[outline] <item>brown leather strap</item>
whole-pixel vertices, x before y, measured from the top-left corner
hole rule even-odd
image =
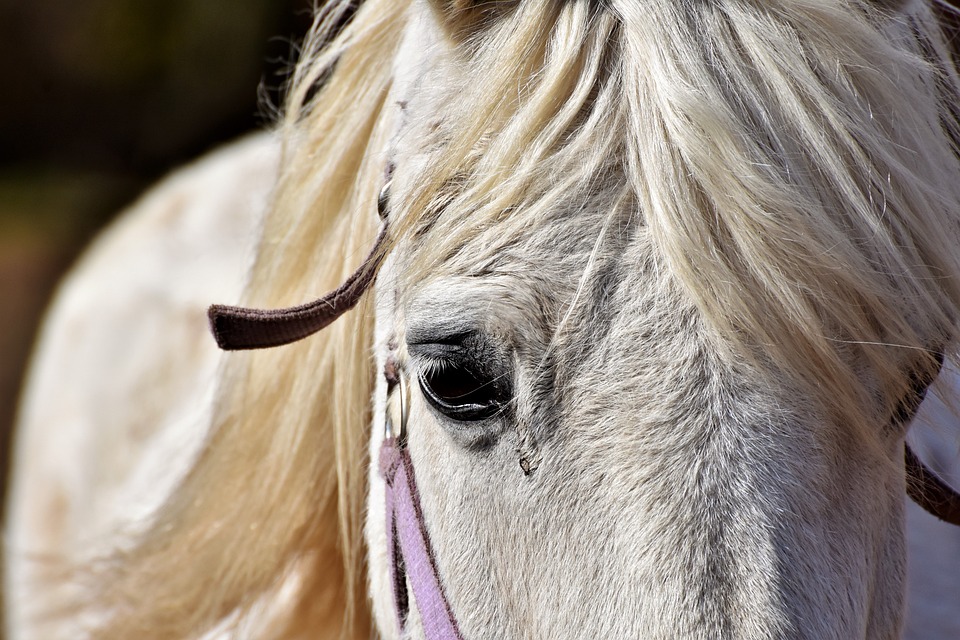
[[[294,342],[320,331],[354,306],[374,281],[384,256],[383,246],[387,235],[388,223],[384,221],[373,248],[361,265],[341,286],[319,299],[296,307],[273,310],[265,310],[213,304],[207,311],[212,333],[221,349],[228,350],[244,350],[274,347]]]
[[[960,526],[960,495],[940,478],[924,464],[908,445],[905,448],[905,461],[907,480],[907,493],[912,500],[924,509],[941,520],[954,525]]]
[[[960,495],[928,468],[907,444],[905,448],[905,465],[907,480],[907,493],[912,500],[934,516],[952,524],[960,526]],[[898,403],[892,419],[892,423],[906,426],[913,421],[925,397],[930,386],[941,372],[944,361],[944,352],[942,348],[935,348],[931,351],[935,354],[935,367],[923,374],[916,372],[911,373],[912,390]]]

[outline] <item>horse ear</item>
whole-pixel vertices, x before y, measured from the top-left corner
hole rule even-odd
[[[512,10],[520,2],[517,0],[430,0],[430,4],[438,18],[440,23],[448,33],[457,40],[465,39],[486,27],[500,16]]]

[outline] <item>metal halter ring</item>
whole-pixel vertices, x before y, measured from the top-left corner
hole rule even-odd
[[[402,446],[406,443],[407,429],[407,424],[409,413],[409,389],[405,377],[402,373],[397,376],[397,384],[388,394],[385,414],[384,439],[396,438],[398,444]]]

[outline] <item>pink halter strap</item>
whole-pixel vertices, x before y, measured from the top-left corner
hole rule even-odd
[[[398,624],[401,631],[405,628],[409,612],[408,578],[427,640],[462,640],[462,636],[443,588],[423,514],[411,459],[407,447],[391,436],[383,441],[380,452],[380,471],[386,483],[386,525],[390,575]]]

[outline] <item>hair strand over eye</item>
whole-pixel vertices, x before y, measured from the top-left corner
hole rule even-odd
[[[497,381],[474,373],[461,365],[445,362],[421,371],[418,376],[419,384],[425,398],[432,407],[449,418],[460,421],[477,421],[490,418],[503,409],[509,395]]]

